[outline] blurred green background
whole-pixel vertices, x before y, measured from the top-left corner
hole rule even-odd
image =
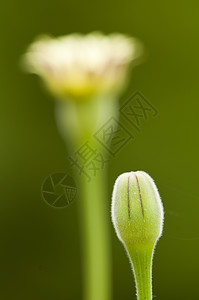
[[[117,176],[123,172],[133,170],[145,170],[154,178],[161,194],[165,209],[165,224],[163,236],[158,244],[154,258],[153,279],[154,297],[164,300],[171,299],[180,300],[189,298],[198,299],[199,236],[198,221],[199,204],[198,181],[198,158],[199,146],[198,137],[199,83],[199,44],[198,40],[199,22],[199,2],[194,0],[186,1],[134,1],[126,0],[118,2],[97,1],[41,1],[7,0],[0,3],[0,29],[1,33],[0,62],[0,124],[0,171],[1,198],[0,203],[0,298],[4,300],[48,300],[81,299],[81,252],[79,240],[77,201],[67,208],[59,210],[49,207],[41,198],[40,189],[44,179],[49,173],[69,170],[68,156],[63,142],[57,131],[54,115],[54,104],[50,97],[42,88],[38,78],[22,72],[19,65],[20,58],[33,38],[42,33],[57,35],[79,32],[85,33],[95,30],[101,30],[106,33],[117,31],[135,36],[142,40],[147,50],[147,61],[133,71],[128,89],[121,99],[121,105],[130,92],[138,90],[159,110],[158,116],[143,123],[141,132],[109,163],[109,189],[106,200],[110,207],[112,187]],[[125,299],[136,299],[133,279],[126,253],[116,237],[110,220],[112,239],[114,300]]]

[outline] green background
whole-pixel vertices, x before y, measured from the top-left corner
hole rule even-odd
[[[19,61],[29,43],[39,34],[46,33],[57,35],[79,32],[85,33],[95,30],[101,30],[106,33],[113,32],[121,32],[136,36],[142,40],[147,51],[146,61],[132,72],[129,87],[121,99],[121,105],[130,92],[138,90],[159,110],[158,116],[143,123],[141,131],[109,164],[109,189],[106,200],[110,207],[112,187],[117,176],[123,172],[133,170],[145,170],[154,178],[159,189],[165,207],[165,223],[163,236],[158,243],[154,259],[153,278],[154,296],[161,300],[173,299],[177,300],[198,298],[199,239],[198,224],[199,201],[198,184],[198,154],[199,150],[198,135],[199,117],[198,85],[199,73],[199,44],[198,40],[199,22],[199,1],[153,1],[133,1],[125,0],[116,2],[98,1],[41,1],[3,0],[0,5],[0,34],[1,38],[0,59],[0,206],[0,298],[4,300],[48,300],[81,299],[82,290],[81,281],[81,250],[79,240],[77,209],[78,200],[67,208],[59,210],[50,207],[41,199],[40,190],[44,178],[52,172],[67,171],[69,167],[68,156],[63,142],[57,131],[54,115],[54,103],[42,87],[38,78],[26,74],[21,71]],[[114,300],[125,299],[136,299],[133,279],[126,253],[117,238],[110,222],[112,236],[113,280]]]

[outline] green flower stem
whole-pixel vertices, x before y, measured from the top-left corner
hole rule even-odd
[[[134,273],[136,284],[137,294],[138,300],[152,300],[152,264],[153,248],[153,244],[151,247],[151,244],[148,248],[140,246],[139,248],[135,248],[132,246],[130,250],[128,247],[128,251]]]
[[[111,278],[109,226],[108,222],[109,212],[106,189],[106,171],[103,169],[97,171],[97,174],[92,176],[90,182],[84,174],[76,174],[77,181],[80,196],[79,203],[79,213],[82,244],[83,264],[84,296],[84,300],[111,300],[112,296],[111,294],[112,286]],[[75,103],[73,101],[61,104],[56,107],[56,114],[57,124],[61,134],[67,144],[70,155],[73,155],[86,141],[94,149],[98,151],[105,159],[106,155],[100,145],[93,136],[112,116],[117,117],[117,99],[110,99],[94,99],[90,102]]]
[[[84,287],[84,300],[111,300],[111,286],[112,284],[111,280],[110,251],[110,245],[108,217],[108,204],[106,200],[106,189],[104,184],[105,176],[104,172],[102,171],[97,176],[92,178],[89,183],[84,175],[80,176],[81,198],[79,203],[80,213],[80,224],[82,236],[83,269]]]

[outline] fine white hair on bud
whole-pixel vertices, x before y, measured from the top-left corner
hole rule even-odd
[[[129,256],[134,272],[137,290],[138,300],[152,300],[152,281],[151,277],[152,259],[155,245],[162,233],[164,213],[163,212],[163,206],[156,186],[152,178],[146,173],[142,171],[138,171],[136,172],[130,172],[120,175],[115,182],[112,199],[112,220],[117,235],[119,239],[123,244]]]
[[[117,93],[122,90],[126,80],[129,65],[136,61],[143,53],[143,49],[142,45],[136,38],[128,37],[122,34],[117,33],[106,35],[99,32],[95,32],[85,35],[76,33],[56,38],[52,38],[48,36],[44,36],[39,38],[31,44],[23,58],[23,63],[24,67],[28,72],[37,74],[44,80],[50,90],[55,94],[61,97],[87,97],[98,94],[105,94]]]

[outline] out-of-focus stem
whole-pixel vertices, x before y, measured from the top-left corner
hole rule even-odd
[[[86,177],[83,174],[79,179],[80,184],[81,198],[79,204],[80,214],[79,212],[80,220],[80,224],[82,236],[83,271],[84,287],[84,300],[111,300],[111,273],[110,245],[108,215],[109,211],[108,206],[106,189],[105,184],[105,175],[102,170],[98,175],[94,177],[88,182]]]
[[[90,180],[83,174],[76,176],[80,196],[79,203],[79,212],[81,236],[84,289],[84,300],[112,300],[111,289],[112,284],[111,279],[111,266],[109,228],[108,220],[109,212],[106,187],[107,179],[105,169],[97,170],[97,174],[92,176]],[[103,148],[94,140],[94,133],[102,127],[113,116],[117,118],[117,99],[95,99],[90,103],[78,103],[70,102],[58,106],[56,112],[57,123],[61,134],[69,147],[68,148],[71,156],[87,141],[97,152],[103,154],[104,159],[106,155]]]

